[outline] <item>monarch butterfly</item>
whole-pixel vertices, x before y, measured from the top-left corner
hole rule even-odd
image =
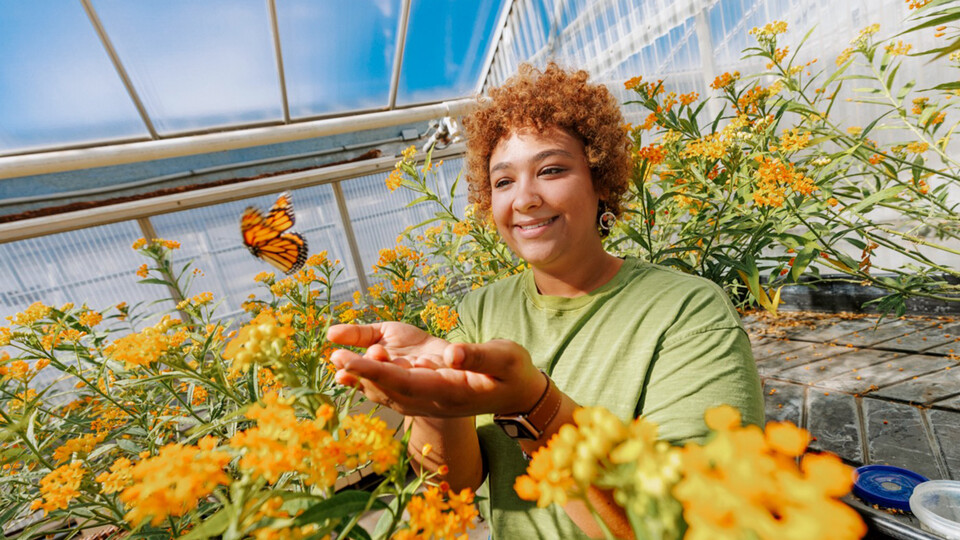
[[[276,202],[265,215],[255,207],[247,207],[241,216],[240,227],[244,243],[252,254],[288,274],[292,273],[301,268],[307,259],[308,249],[306,240],[297,232],[283,232],[294,226],[295,218],[289,193],[281,193]]]

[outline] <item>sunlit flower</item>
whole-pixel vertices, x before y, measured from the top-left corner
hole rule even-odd
[[[81,495],[80,486],[84,473],[82,461],[75,461],[69,464],[60,466],[49,473],[40,481],[40,492],[42,499],[35,500],[32,509],[42,509],[46,512],[61,509],[66,509],[70,501]]]
[[[626,90],[631,90],[637,87],[642,81],[642,76],[636,76],[625,81],[624,86]]]
[[[454,493],[432,486],[424,492],[412,498],[407,507],[410,517],[408,521],[409,528],[401,529],[391,539],[399,540],[457,538],[462,539],[467,537],[467,530],[475,527],[474,522],[478,514],[473,504],[474,495],[471,490],[465,488],[458,493]]]
[[[897,41],[895,44],[893,43],[888,44],[885,48],[885,51],[890,54],[896,56],[900,56],[907,55],[912,48],[912,44],[906,44],[901,41]]]
[[[205,437],[195,446],[185,446],[179,443],[167,445],[161,448],[156,456],[144,459],[132,467],[130,473],[133,483],[122,491],[120,498],[129,509],[125,517],[130,522],[137,525],[149,519],[152,526],[157,526],[169,516],[181,516],[195,508],[199,500],[210,495],[217,486],[228,484],[231,480],[223,469],[232,458],[229,454],[215,449],[216,441],[213,437]]]
[[[125,457],[116,459],[110,467],[109,472],[103,472],[94,479],[104,487],[102,489],[104,493],[114,493],[122,490],[131,485],[133,481],[132,472],[132,464],[129,459]]]

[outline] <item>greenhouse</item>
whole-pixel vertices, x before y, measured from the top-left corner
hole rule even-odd
[[[5,2],[0,0],[0,406],[0,524],[5,538],[349,538],[928,539],[960,537],[960,229],[960,78],[960,2],[953,0],[365,0],[346,2],[275,0]]]

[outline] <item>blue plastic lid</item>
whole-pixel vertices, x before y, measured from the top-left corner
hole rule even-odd
[[[906,511],[910,511],[909,500],[915,487],[921,483],[928,481],[924,476],[909,470],[897,467],[885,465],[866,465],[856,469],[856,478],[853,490],[853,494],[869,504],[875,504],[882,507]]]

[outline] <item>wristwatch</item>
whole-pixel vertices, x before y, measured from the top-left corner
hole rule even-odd
[[[494,422],[511,438],[521,440],[538,440],[547,426],[553,419],[559,410],[562,400],[562,394],[547,374],[541,370],[548,383],[542,395],[530,411],[523,413],[518,413],[494,416]]]

